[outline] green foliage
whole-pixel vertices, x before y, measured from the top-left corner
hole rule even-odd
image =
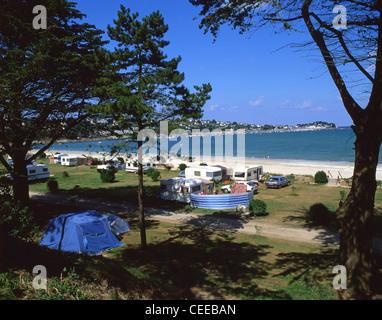
[[[11,188],[12,182],[10,178],[2,176],[4,177],[0,177],[0,204],[5,203],[3,202],[8,201],[12,200],[12,192]]]
[[[69,177],[69,173],[66,171],[65,170],[62,174],[63,178],[68,178]]]
[[[249,207],[249,212],[255,216],[264,216],[268,215],[267,211],[267,207],[265,202],[261,200],[257,199],[252,199],[249,204],[248,209]]]
[[[0,123],[2,149],[6,149],[14,161],[13,174],[15,182],[22,184],[25,180],[25,168],[22,164],[28,151],[32,149],[35,143],[43,145],[61,137],[86,117],[86,105],[96,100],[94,90],[97,85],[96,81],[109,69],[103,47],[106,42],[102,40],[103,31],[97,29],[92,25],[81,21],[84,16],[72,2],[57,0],[37,2],[33,1],[14,0],[1,2],[0,19],[0,81],[1,85],[0,96],[0,109],[2,116]],[[31,12],[36,4],[44,5],[48,14],[47,29],[37,30],[32,27],[32,21],[35,16]],[[27,188],[15,189],[14,197],[21,200],[27,198]]]
[[[187,213],[192,212],[194,209],[194,207],[188,204],[184,206],[183,211]]]
[[[152,178],[153,181],[157,181],[159,179],[160,175],[161,175],[159,171],[154,168],[150,168],[146,170],[146,175]]]
[[[328,183],[328,178],[325,172],[323,171],[320,171],[316,172],[314,179],[315,183]]]
[[[58,184],[57,180],[56,180],[53,178],[49,178],[49,180],[47,182],[47,187],[49,191],[49,192],[54,193],[56,193],[58,190]]]
[[[343,201],[346,199],[346,192],[344,190],[340,190],[340,200]]]
[[[15,201],[6,201],[1,204],[0,211],[1,212],[0,219],[0,223],[5,229],[8,235],[12,237],[23,237],[27,236],[30,231],[34,221],[34,216],[32,211],[26,206],[22,206],[21,202]]]
[[[187,167],[187,165],[183,163],[181,163],[180,165],[179,163],[178,169],[181,171],[185,170]]]
[[[106,183],[110,183],[115,181],[115,174],[118,170],[114,167],[110,167],[112,168],[99,170],[101,180]]]

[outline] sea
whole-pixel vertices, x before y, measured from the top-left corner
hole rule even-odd
[[[176,149],[182,155],[186,154],[187,146],[189,151],[188,155],[203,155],[206,149],[214,156],[219,148],[217,148],[218,142],[223,140],[223,153],[228,152],[226,148],[226,142],[231,141],[233,145],[232,149],[234,157],[241,155],[247,158],[259,159],[286,160],[331,161],[346,163],[354,163],[354,159],[355,153],[354,149],[355,135],[350,128],[339,128],[335,129],[321,130],[299,131],[261,132],[233,133],[211,134],[200,136],[183,136],[173,140],[168,140],[168,150]],[[96,140],[98,141],[56,143],[51,146],[50,151],[81,151],[85,153],[92,152],[107,152],[117,144],[121,140]],[[137,146],[135,142],[130,142],[127,152],[137,152]],[[157,138],[157,149],[158,147],[168,138]],[[380,151],[379,163],[382,163],[382,155]],[[196,150],[200,146],[200,150]]]

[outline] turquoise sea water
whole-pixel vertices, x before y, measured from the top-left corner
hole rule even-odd
[[[249,158],[263,158],[275,159],[327,161],[354,162],[354,147],[355,135],[351,129],[338,129],[334,130],[305,131],[291,132],[250,133],[245,133],[245,156]],[[116,140],[103,140],[101,141],[83,142],[61,143],[54,144],[50,149],[52,151],[56,150],[65,151],[84,151],[82,152],[101,150],[108,150],[109,147],[117,142]],[[187,137],[188,141],[190,153],[192,156],[192,140],[199,140],[202,147],[205,140],[205,146],[211,149],[211,155],[215,154],[215,137]],[[237,139],[236,133],[232,138],[233,144],[233,155],[236,156],[237,146],[237,141],[243,141],[241,138]],[[175,141],[169,141],[169,151],[177,143],[182,142],[180,138]],[[379,163],[382,163],[382,156],[380,152]],[[225,142],[228,135],[224,136],[223,143]],[[133,151],[136,150],[133,144]]]

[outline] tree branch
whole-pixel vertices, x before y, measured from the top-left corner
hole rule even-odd
[[[322,21],[315,13],[311,12],[310,14],[319,22],[320,26],[321,26],[328,30],[336,35],[342,47],[349,58],[357,67],[370,81],[370,82],[374,83],[374,79],[362,66],[359,62],[351,53],[344,40],[343,36],[341,32],[329,26]]]
[[[332,78],[335,84],[339,91],[344,104],[345,108],[349,114],[355,124],[359,123],[362,118],[363,112],[364,111],[353,98],[347,89],[342,77],[338,70],[327,46],[324,38],[322,33],[314,28],[313,24],[310,18],[311,14],[310,14],[309,10],[312,0],[306,0],[303,5],[301,10],[304,21],[307,27],[310,34],[317,45],[323,57]]]

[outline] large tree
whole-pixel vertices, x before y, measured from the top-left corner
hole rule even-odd
[[[138,13],[131,13],[129,8],[121,6],[113,26],[108,25],[108,34],[111,40],[115,41],[117,45],[115,51],[111,53],[110,57],[117,75],[100,79],[102,86],[99,92],[109,102],[100,107],[92,108],[94,112],[101,112],[107,115],[115,115],[122,123],[134,123],[140,133],[144,128],[149,128],[163,120],[168,120],[181,117],[198,118],[202,116],[202,108],[209,97],[211,87],[208,83],[200,86],[194,86],[195,92],[191,92],[183,83],[185,76],[178,69],[180,57],[168,59],[164,52],[169,43],[164,38],[169,26],[164,23],[163,17],[158,11],[140,19]],[[142,248],[147,246],[145,227],[144,208],[143,159],[143,151],[144,137],[138,136],[138,206]]]
[[[0,0],[0,156],[0,161],[10,173],[13,179],[14,199],[24,202],[29,201],[29,191],[26,167],[66,132],[82,121],[86,116],[86,104],[100,102],[92,95],[96,79],[100,77],[106,64],[102,47],[105,43],[101,37],[103,32],[88,24],[81,21],[84,15],[76,9],[74,4],[65,0]],[[36,9],[45,6],[47,17],[45,27],[37,14],[45,13]],[[39,143],[43,145],[31,158],[26,158],[28,151]],[[7,155],[13,159],[13,166],[7,164]],[[37,28],[40,22],[42,28]]]
[[[216,36],[222,25],[227,23],[242,33],[270,25],[289,31],[305,31],[311,38],[305,45],[313,45],[318,49],[324,63],[340,94],[345,108],[353,121],[352,128],[355,134],[355,159],[354,172],[351,190],[346,200],[337,212],[340,238],[339,263],[346,266],[348,275],[348,295],[355,298],[370,298],[373,293],[373,279],[376,274],[372,248],[374,205],[376,186],[376,173],[382,136],[382,0],[344,0],[339,3],[342,7],[336,7],[338,1],[290,0],[283,1],[277,0],[189,0],[194,6],[202,6],[200,14],[202,18],[200,26],[207,32],[211,32]],[[362,106],[359,90],[354,90],[351,80],[365,85],[368,96],[367,104]]]

